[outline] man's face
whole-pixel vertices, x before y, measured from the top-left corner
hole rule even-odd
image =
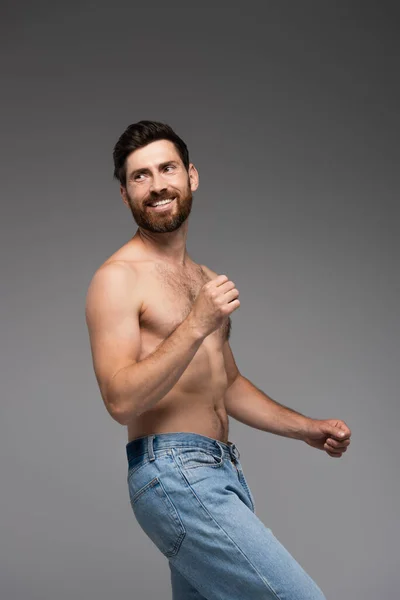
[[[121,193],[125,202],[130,208],[137,225],[146,230],[156,233],[172,232],[179,228],[188,217],[191,211],[192,203],[192,192],[197,189],[198,183],[197,171],[191,163],[188,174],[177,150],[172,142],[168,140],[157,140],[133,152],[127,157],[126,166],[126,188],[121,187]],[[173,200],[170,202],[157,206],[153,204],[163,200]]]

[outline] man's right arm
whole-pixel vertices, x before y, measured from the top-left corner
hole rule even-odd
[[[142,302],[138,282],[138,278],[133,269],[122,263],[111,263],[100,268],[94,275],[89,287],[86,300],[86,320],[89,332],[94,369],[103,400],[110,415],[119,423],[125,425],[133,418],[155,406],[175,385],[191,361],[204,339],[204,335],[198,331],[190,314],[150,355],[139,361],[140,341],[139,315]]]

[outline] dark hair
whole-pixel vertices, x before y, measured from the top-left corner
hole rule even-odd
[[[120,181],[121,185],[126,186],[126,158],[132,152],[152,142],[163,139],[167,139],[173,142],[187,171],[189,168],[189,155],[187,146],[183,141],[173,130],[169,125],[155,121],[143,120],[136,123],[129,125],[118,140],[113,150],[114,170],[114,177]]]

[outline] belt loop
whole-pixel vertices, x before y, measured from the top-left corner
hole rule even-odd
[[[148,445],[148,449],[149,459],[151,461],[155,460],[155,457],[153,445],[153,441],[156,435],[152,434],[150,436],[149,434],[147,445]]]
[[[222,459],[224,455],[224,451],[222,447],[218,442],[216,439],[216,443],[220,451],[220,459]]]
[[[240,457],[240,453],[239,450],[235,444],[233,443],[232,442],[231,449],[232,453],[234,457],[235,457],[238,461]]]

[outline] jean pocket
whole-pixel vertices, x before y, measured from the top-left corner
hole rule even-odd
[[[141,528],[162,553],[167,557],[171,557],[177,554],[186,533],[185,528],[175,507],[158,476],[147,483],[131,496],[131,505],[137,521]]]
[[[183,469],[190,469],[202,467],[207,467],[216,468],[222,466],[223,462],[223,454],[222,449],[213,451],[196,448],[192,448],[179,451],[178,456],[181,465]]]

